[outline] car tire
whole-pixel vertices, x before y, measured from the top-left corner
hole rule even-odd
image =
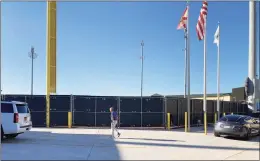
[[[1,139],[2,141],[4,137],[4,133],[2,125],[1,126]]]
[[[244,140],[248,140],[250,136],[250,134],[248,133],[250,133],[248,129],[245,127],[243,128],[243,132],[245,129],[246,133],[242,138]]]
[[[18,134],[9,134],[7,135],[6,136],[7,139],[12,139],[18,136]]]
[[[214,132],[214,136],[216,137],[220,137],[220,134],[216,132]]]

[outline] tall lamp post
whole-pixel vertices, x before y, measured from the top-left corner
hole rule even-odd
[[[143,99],[143,62],[144,58],[143,51],[144,43],[142,39],[141,46],[141,128],[142,126],[142,113]]]
[[[34,59],[38,58],[37,57],[37,53],[36,55],[33,45],[31,48],[31,51],[29,53],[29,57],[31,60],[31,97],[33,94],[33,77],[34,71],[33,73],[34,69]]]

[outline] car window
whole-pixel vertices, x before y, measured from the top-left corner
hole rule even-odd
[[[13,108],[13,104],[9,103],[1,103],[1,112],[4,113],[13,113],[14,112]]]
[[[248,121],[252,119],[250,116],[249,116],[247,117],[243,120]]]
[[[17,109],[18,113],[29,113],[29,110],[27,105],[25,104],[16,104]]]

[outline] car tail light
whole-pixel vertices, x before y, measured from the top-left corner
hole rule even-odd
[[[14,123],[18,123],[19,121],[19,117],[18,113],[14,113],[14,121],[13,119]]]

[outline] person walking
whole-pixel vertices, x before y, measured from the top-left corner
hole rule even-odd
[[[117,136],[120,137],[121,134],[119,133],[116,127],[118,122],[118,116],[116,111],[114,111],[113,107],[110,107],[111,119],[111,125],[112,137],[114,137],[115,139],[114,132],[115,130],[117,132]]]

